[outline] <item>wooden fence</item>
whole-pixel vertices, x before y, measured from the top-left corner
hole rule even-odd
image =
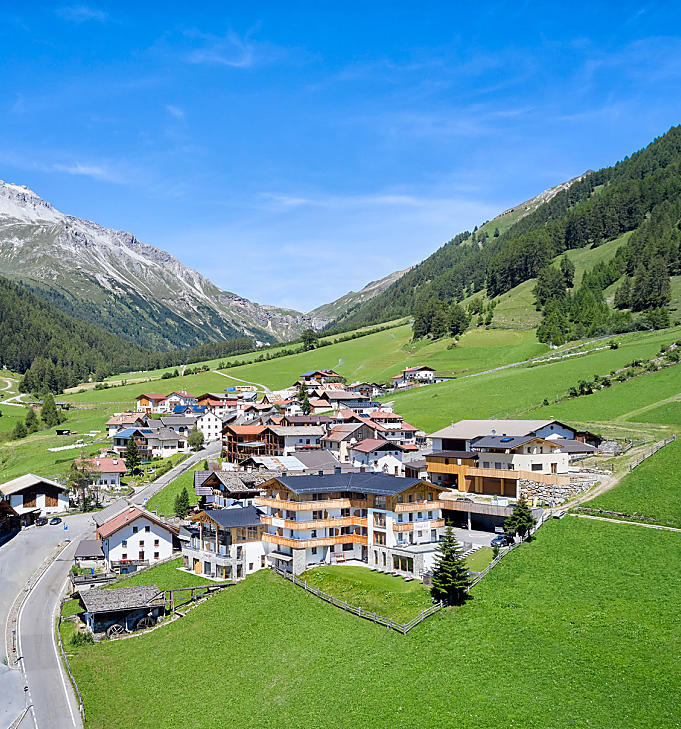
[[[302,580],[298,577],[276,566],[270,566],[271,570],[304,589],[308,592],[333,605],[358,616],[396,631],[404,635],[421,622],[444,607],[444,602],[439,602],[424,610],[412,620],[406,623],[399,623],[357,606],[349,605],[348,603],[309,585],[306,580]]]
[[[631,473],[634,469],[638,466],[645,460],[656,453],[669,443],[676,440],[676,434],[673,434],[672,436],[666,439],[655,444],[652,449],[648,452],[644,454],[637,460],[630,464],[629,469]]]

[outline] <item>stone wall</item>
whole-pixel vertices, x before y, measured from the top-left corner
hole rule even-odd
[[[526,479],[519,479],[518,483],[520,494],[526,498],[531,504],[535,498],[539,503],[548,504],[561,504],[569,500],[578,494],[589,489],[593,483],[589,481],[575,482],[562,486],[555,485]]]

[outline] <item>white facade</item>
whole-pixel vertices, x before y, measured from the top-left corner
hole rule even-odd
[[[568,473],[569,459],[569,453],[560,453],[545,447],[542,453],[538,448],[528,448],[529,453],[523,452],[504,453],[492,452],[480,452],[478,458],[478,465],[482,468],[517,470],[547,474],[552,474]]]
[[[121,487],[121,474],[118,472],[98,472],[93,480],[91,485],[95,486],[119,488]]]
[[[399,476],[403,474],[402,453],[401,449],[389,450],[378,450],[367,453],[352,449],[350,452],[350,458],[354,466],[368,466],[374,471]]]
[[[220,440],[222,433],[222,419],[214,412],[207,411],[206,413],[199,417],[196,421],[196,427],[203,435],[205,444],[216,440]]]
[[[102,539],[102,547],[108,568],[111,569],[111,562],[142,561],[153,563],[170,558],[173,552],[172,545],[173,532],[145,517],[141,516],[122,527],[107,538]]]
[[[152,434],[147,436],[147,441],[151,452],[151,456],[155,458],[161,458],[170,456],[176,453],[185,453],[189,452],[188,442],[186,438],[178,435],[177,439],[159,439]]]

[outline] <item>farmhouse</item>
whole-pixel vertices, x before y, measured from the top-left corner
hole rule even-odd
[[[21,516],[33,512],[36,516],[62,512],[67,510],[69,506],[68,487],[62,485],[48,479],[29,473],[0,485],[0,496],[7,501],[14,511]]]
[[[111,437],[120,430],[131,427],[146,427],[148,424],[148,419],[146,415],[138,412],[125,412],[113,416],[106,421],[106,425],[108,436]]]
[[[222,435],[223,419],[214,411],[208,411],[195,420],[195,426],[198,431],[202,433],[205,443],[216,441],[221,439]]]
[[[110,487],[116,489],[121,488],[121,477],[125,474],[127,469],[124,461],[120,458],[112,458],[95,457],[87,459],[76,459],[74,463],[78,466],[84,465],[92,474],[91,486]]]
[[[148,413],[158,413],[167,411],[165,404],[166,396],[158,393],[139,394],[136,399],[138,412]]]
[[[266,508],[262,521],[268,527],[262,539],[275,547],[268,557],[272,564],[298,575],[313,565],[359,560],[371,566],[389,567],[418,577],[430,567],[444,527],[439,496],[446,489],[417,479],[409,479],[378,473],[354,473],[301,476],[280,475],[264,484],[265,495],[255,498],[255,504]]]
[[[146,566],[172,557],[179,529],[165,522],[158,517],[134,505],[128,507],[97,527],[97,538],[101,540],[105,560],[110,570],[123,573],[134,572],[139,567]]]
[[[261,541],[264,530],[259,510],[251,506],[242,507],[236,506],[224,509],[206,509],[190,517],[190,521],[198,524],[198,530],[182,548],[182,554],[185,568],[197,574],[201,574],[211,578],[239,580],[251,573],[266,567],[266,554],[273,549],[268,543]]]
[[[350,461],[357,466],[369,466],[373,471],[386,473],[390,475],[399,476],[402,472],[402,455],[403,451],[400,445],[383,439],[367,438],[351,446],[349,450]]]
[[[435,370],[430,367],[421,365],[406,368],[399,374],[392,377],[392,381],[393,387],[403,387],[410,384],[429,384],[433,382],[435,378]]]
[[[237,501],[250,500],[261,493],[261,486],[268,478],[257,473],[226,471],[194,471],[194,489],[202,507],[210,504],[211,508],[231,506]]]

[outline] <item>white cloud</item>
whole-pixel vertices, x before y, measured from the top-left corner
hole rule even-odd
[[[90,177],[96,179],[109,182],[122,183],[126,181],[125,178],[106,165],[98,164],[83,164],[79,162],[65,164],[61,163],[54,163],[49,169],[53,171],[65,173],[71,175]]]
[[[178,119],[184,119],[185,113],[183,109],[177,106],[171,104],[167,104],[165,108],[168,113],[172,116]]]
[[[236,68],[247,68],[253,65],[255,61],[254,44],[248,41],[247,36],[243,38],[230,30],[226,35],[222,37],[196,32],[189,33],[188,35],[198,39],[203,45],[190,51],[186,56],[186,60],[192,64],[198,64],[224,66]]]
[[[90,21],[104,22],[109,19],[109,15],[105,11],[85,5],[71,5],[60,7],[55,10],[56,14],[66,20],[78,23]]]

